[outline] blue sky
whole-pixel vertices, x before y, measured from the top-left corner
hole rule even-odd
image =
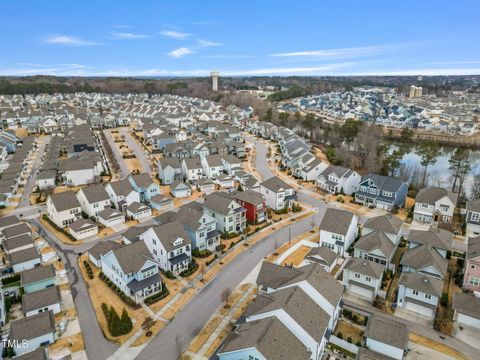
[[[205,76],[213,69],[218,70],[224,75],[393,75],[480,74],[480,0],[406,0],[398,1],[348,0],[323,1],[259,0],[225,1],[197,0],[185,1],[97,0],[93,1],[43,0],[2,0],[0,4],[0,75],[27,75],[44,74],[57,75],[134,76]]]

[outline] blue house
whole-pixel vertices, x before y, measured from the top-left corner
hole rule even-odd
[[[162,151],[164,150],[166,145],[168,144],[172,144],[176,143],[176,137],[173,135],[161,134],[163,135],[153,136],[151,140],[152,144],[154,150],[158,150]]]
[[[140,201],[150,201],[151,198],[159,194],[160,194],[160,186],[154,182],[150,176],[146,173],[140,173],[142,174],[130,175],[129,174],[128,179],[135,191],[137,191],[140,195]]]
[[[152,260],[152,255],[143,241],[139,241],[111,250],[101,257],[101,263],[102,271],[108,279],[109,279],[123,292],[138,303],[146,297],[162,291],[162,280],[159,273],[157,263]]]
[[[355,195],[355,202],[371,207],[375,207],[387,210],[391,210],[395,207],[404,207],[408,190],[408,183],[404,182],[400,179],[391,177],[374,174],[369,174],[362,177],[358,190]]]
[[[18,146],[21,142],[20,138],[19,138],[15,135],[13,131],[11,131],[5,130],[0,133],[0,144],[4,146],[9,154],[17,152],[16,151]]]

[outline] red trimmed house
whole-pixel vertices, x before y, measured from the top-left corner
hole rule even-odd
[[[246,218],[248,222],[255,223],[261,223],[267,219],[266,209],[266,205],[264,197],[259,193],[255,191],[251,190],[245,190],[247,191],[236,192],[232,194],[232,197],[243,207],[247,210],[246,214]]]

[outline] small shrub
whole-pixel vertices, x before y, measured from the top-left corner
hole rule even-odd
[[[337,335],[338,338],[343,339],[343,335],[342,332],[338,332]]]
[[[442,295],[440,302],[442,306],[447,307],[448,305],[448,293],[445,293],[445,291]]]
[[[352,337],[348,337],[347,340],[348,343],[352,343],[353,339],[352,341]]]
[[[224,244],[220,244],[218,245],[217,245],[215,249],[217,250],[215,251],[223,251],[225,249],[225,245]]]

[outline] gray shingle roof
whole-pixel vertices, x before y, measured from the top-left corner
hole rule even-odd
[[[255,191],[251,190],[247,190],[245,191],[241,191],[233,193],[232,196],[234,198],[243,201],[247,203],[256,205],[261,204],[265,201],[264,197],[259,193]]]
[[[78,200],[73,191],[66,191],[68,192],[64,192],[55,194],[51,194],[50,197],[54,206],[57,211],[61,211],[70,210],[70,209],[80,207],[80,204]]]
[[[189,238],[185,232],[182,224],[178,221],[174,221],[172,222],[153,227],[153,230],[162,244],[166,251],[169,252],[185,246],[192,244]],[[179,245],[174,245],[174,242],[179,238],[183,239],[183,243]]]
[[[320,225],[320,229],[331,232],[337,234],[346,235],[349,227],[352,221],[354,214],[350,212],[342,210],[332,208],[328,208],[325,213]]]
[[[408,241],[411,242],[424,245],[429,245],[438,249],[449,250],[451,249],[451,243],[453,234],[445,230],[441,229],[433,229],[428,231],[418,230],[411,230],[408,236]]]
[[[361,237],[360,238],[355,245],[355,249],[359,249],[370,253],[375,250],[379,250],[385,255],[386,259],[390,259],[395,249],[395,247],[391,240],[382,232],[378,231],[373,231]]]
[[[47,307],[47,306],[56,304],[61,302],[60,290],[59,286],[53,286],[55,287],[50,287],[31,293],[24,294],[22,297],[22,311],[25,312]]]
[[[380,231],[391,234],[396,234],[400,231],[403,224],[403,221],[396,217],[391,215],[382,215],[368,219],[363,228],[368,228]]]
[[[92,220],[88,219],[79,218],[71,224],[70,223],[69,228],[75,232],[83,231],[88,230],[94,228],[98,228],[98,225],[94,222]]]
[[[475,318],[480,319],[480,298],[468,294],[456,292],[453,298],[453,309],[461,313]]]
[[[415,248],[409,249],[405,252],[402,258],[400,263],[401,265],[411,267],[418,270],[427,268],[433,266],[444,278],[447,273],[448,264],[448,260],[444,258],[435,250],[431,247],[427,245],[423,245]]]
[[[31,340],[43,335],[53,333],[54,331],[54,316],[52,310],[47,312],[42,312],[38,314],[18,320],[13,321],[10,326],[10,330],[9,337],[10,340],[16,340],[20,342],[25,339],[27,340]]]
[[[143,241],[138,241],[112,250],[118,262],[122,269],[125,274],[134,273],[138,272],[142,268],[146,261],[152,258],[152,257],[147,247]]]
[[[399,279],[399,285],[405,285],[406,287],[420,291],[440,297],[443,291],[443,281],[439,279],[429,276],[417,273],[409,273],[403,272]]]
[[[87,251],[89,252],[88,253],[97,260],[100,259],[101,255],[104,255],[110,251],[122,247],[122,245],[116,242],[112,241],[100,241]]]
[[[466,255],[466,259],[469,260],[475,258],[480,257],[480,236],[476,236],[478,237],[470,237],[468,240],[468,246]]]
[[[273,317],[263,319],[241,324],[236,330],[229,335],[219,353],[225,353],[255,347],[267,360],[309,360],[311,355],[306,349],[302,342],[278,319]]]
[[[356,360],[394,360],[394,358],[385,355],[366,348],[360,347],[359,348],[359,349]]]
[[[12,238],[21,235],[31,233],[31,230],[29,226],[24,223],[20,223],[20,224],[12,226],[9,227],[4,229],[3,232],[6,238]]]
[[[448,198],[452,201],[454,205],[457,203],[458,194],[454,194],[454,193],[444,188],[434,187],[427,187],[429,188],[424,188],[420,190],[415,199],[416,202],[421,203],[426,203],[432,205],[437,201],[446,196]]]
[[[22,250],[18,251],[8,254],[8,258],[11,264],[16,265],[14,264],[19,264],[25,262],[36,259],[40,259],[40,255],[35,247],[31,247],[33,248],[29,248]]]
[[[0,219],[0,228],[2,228],[15,225],[20,223],[20,220],[16,217],[18,216],[10,215],[12,216],[8,216],[2,217]]]
[[[354,272],[371,277],[377,279],[381,279],[384,270],[384,266],[378,263],[373,262],[366,259],[362,259],[353,257],[350,257],[345,267],[347,269]]]
[[[395,321],[390,318],[386,319],[385,317],[378,315],[370,315],[364,336],[371,339],[379,341],[404,350],[407,350],[408,346],[408,342],[409,332],[406,325]]]
[[[97,184],[82,189],[80,190],[85,196],[89,203],[94,203],[102,201],[105,201],[110,199],[103,185],[101,184]]]
[[[279,178],[275,176],[272,177],[262,182],[260,185],[276,193],[282,189],[284,190],[291,189],[291,186]]]
[[[10,251],[14,249],[29,245],[33,245],[34,243],[33,239],[32,239],[31,235],[27,234],[23,234],[23,235],[16,236],[12,238],[7,238],[3,243],[5,250]]]
[[[21,272],[21,282],[22,286],[28,285],[34,283],[44,280],[57,277],[56,276],[55,270],[53,265],[49,265],[45,266],[39,266],[32,269],[26,270]]]

